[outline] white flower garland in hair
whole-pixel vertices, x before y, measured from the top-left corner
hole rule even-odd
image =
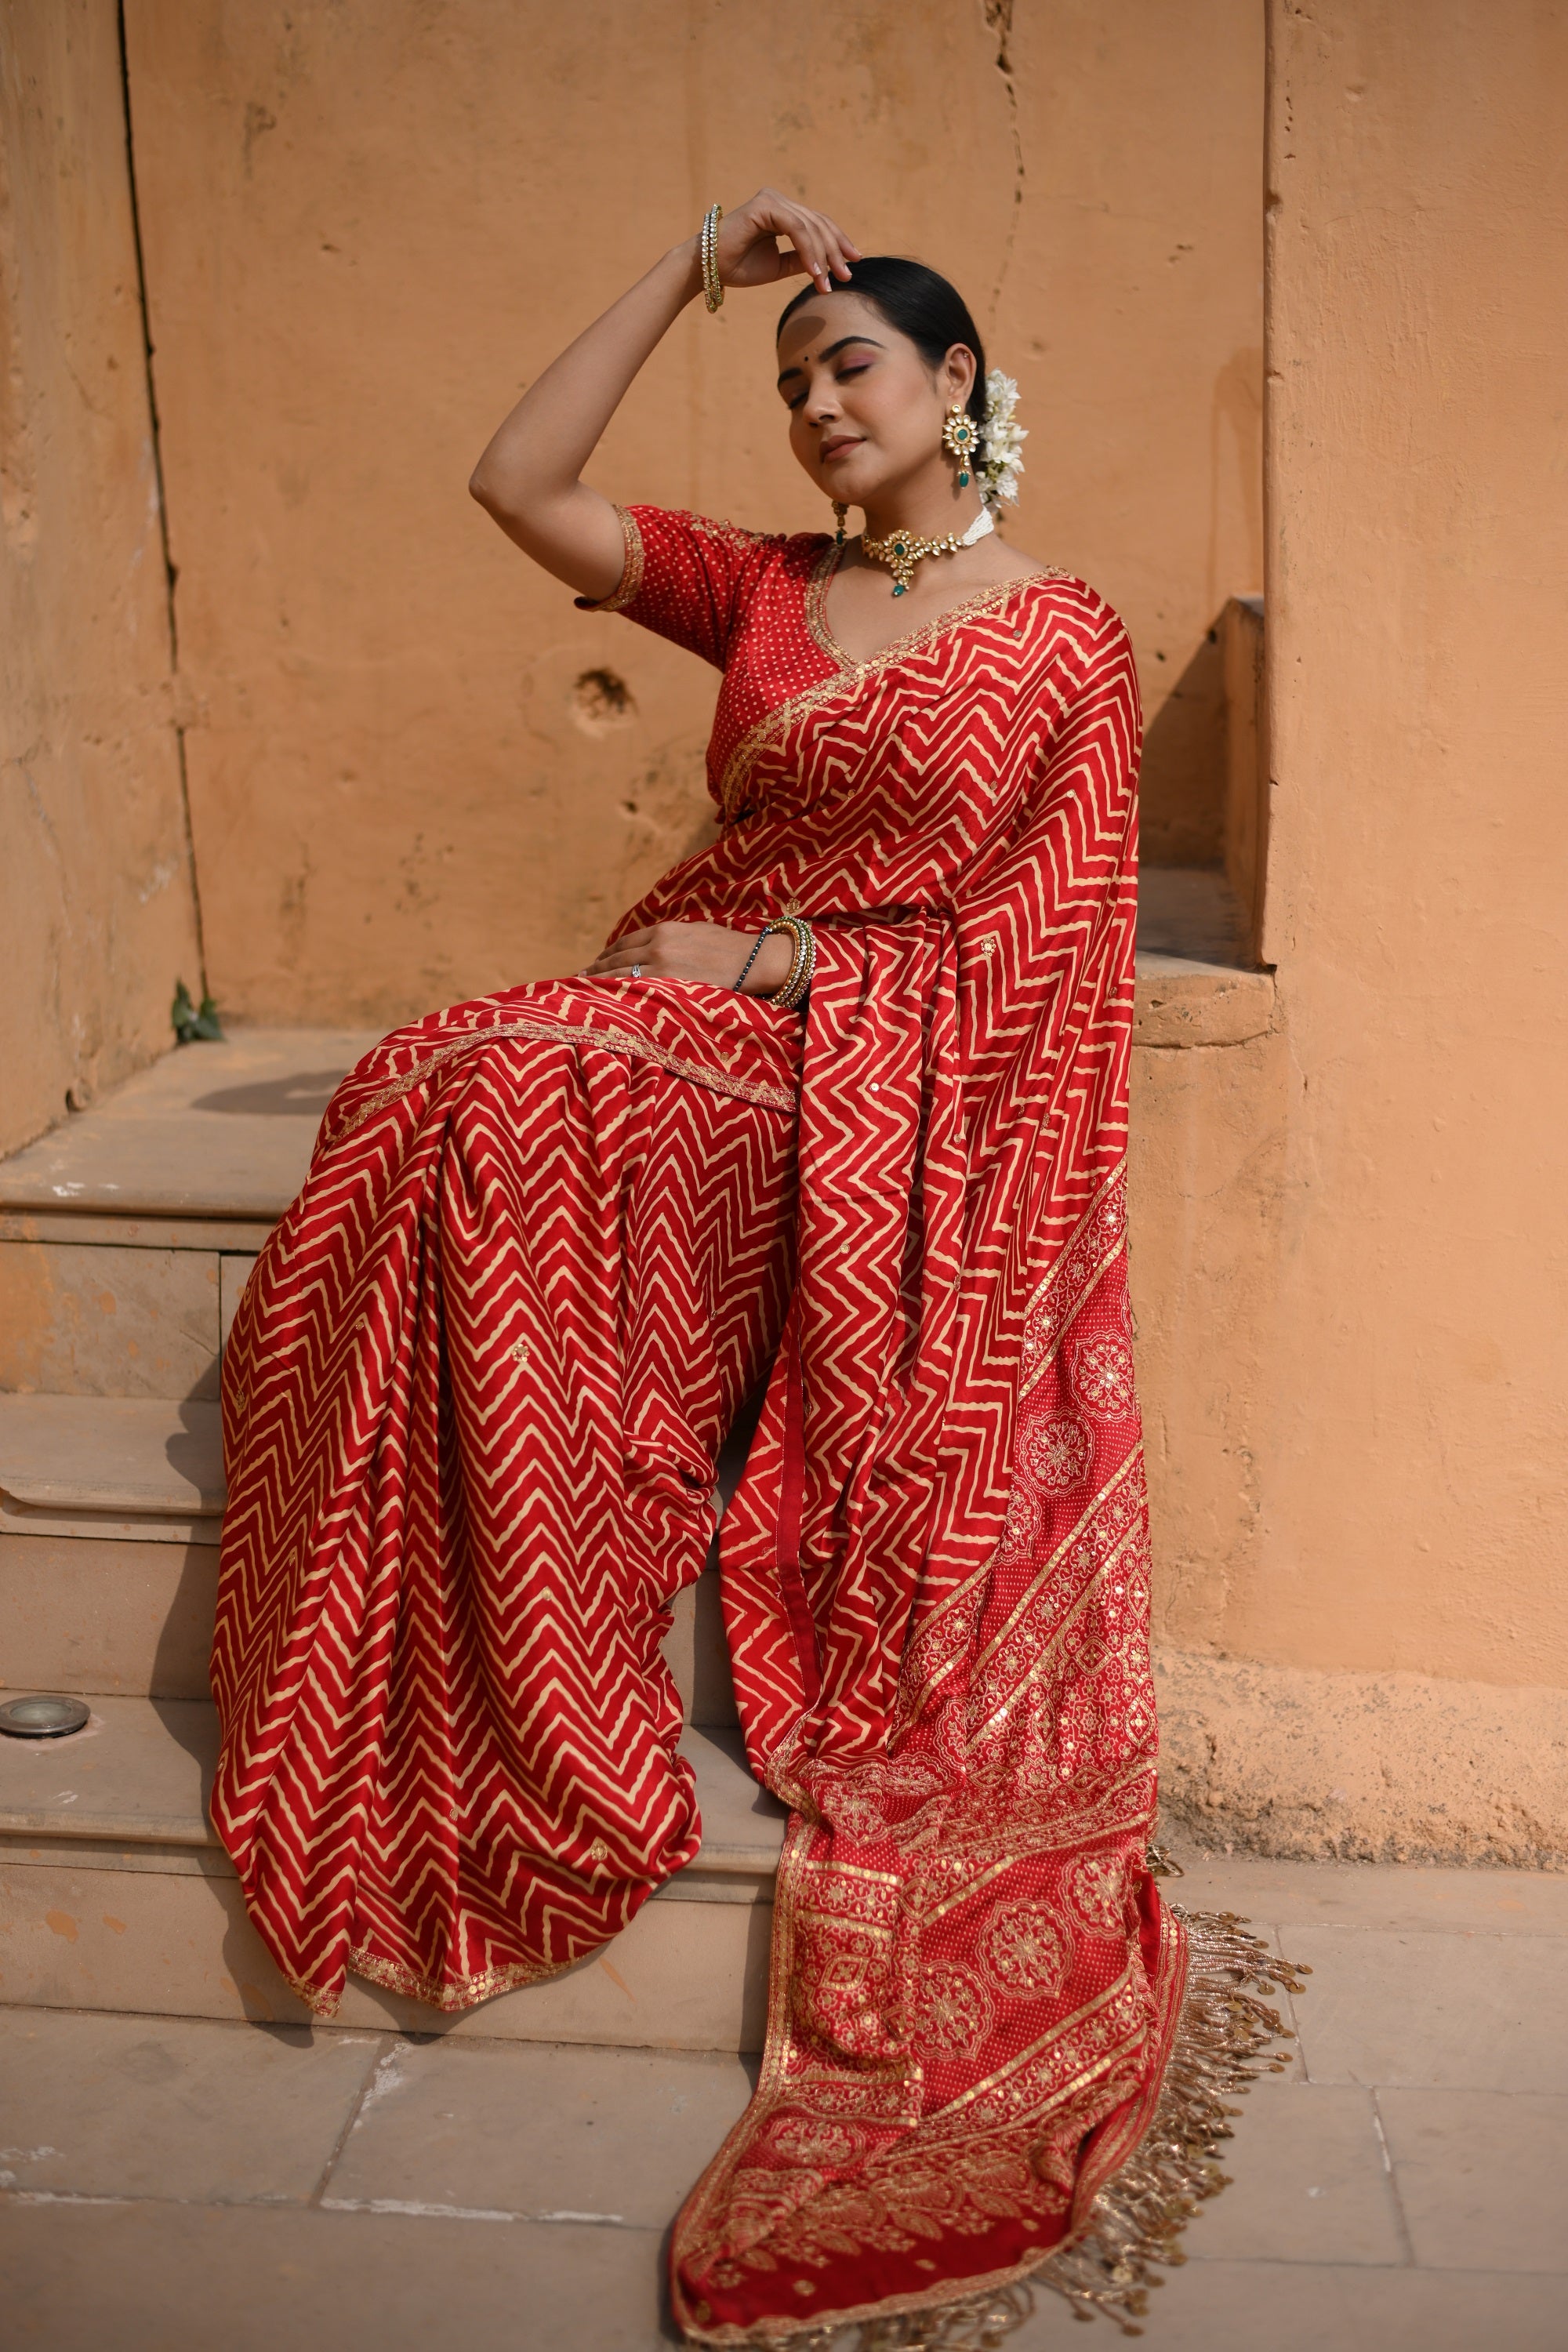
[[[983,492],[985,507],[994,512],[1003,500],[1017,502],[1017,477],[1025,470],[1020,449],[1028,431],[1013,422],[1019,394],[1016,382],[999,370],[991,370],[986,376],[987,400],[982,429],[984,455],[977,467],[985,486]]]

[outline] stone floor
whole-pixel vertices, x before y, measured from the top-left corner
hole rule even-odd
[[[653,2352],[670,2340],[658,2298],[661,2248],[679,2198],[746,2099],[749,2074],[740,2060],[0,2008],[0,2277],[6,2345],[73,2352]],[[1194,1906],[1243,1911],[1314,1972],[1295,2012],[1300,2038],[1292,2072],[1258,2084],[1237,2128],[1233,2186],[1192,2225],[1187,2262],[1156,2294],[1145,2330],[1152,2352],[1562,2352],[1568,2344],[1568,2240],[1562,2176],[1568,2151],[1568,1879],[1512,1874],[1291,1865],[1191,1856],[1179,1895]],[[1068,2312],[1047,2296],[1014,2352],[1081,2341]]]

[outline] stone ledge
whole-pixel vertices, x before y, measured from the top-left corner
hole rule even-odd
[[[1164,1650],[1154,1654],[1160,1717],[1162,1803],[1165,1816],[1205,1845],[1286,1859],[1568,1869],[1568,1691],[1546,1686],[1504,1686],[1412,1674],[1296,1669]]]
[[[1198,961],[1163,953],[1142,951],[1137,957],[1133,1045],[1158,1049],[1233,1045],[1267,1033],[1275,1022],[1276,992],[1273,973]]]

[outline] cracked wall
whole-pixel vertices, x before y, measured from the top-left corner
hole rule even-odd
[[[1254,0],[1158,0],[1110,16],[1092,0],[732,7],[715,0],[588,0],[578,8],[353,0],[281,10],[220,0],[128,0],[131,89],[178,605],[191,797],[212,982],[224,1006],[254,1018],[384,1020],[580,962],[626,904],[707,825],[700,763],[714,681],[686,656],[617,623],[584,617],[507,544],[465,495],[471,461],[530,375],[719,197],[737,202],[765,178],[832,208],[865,247],[921,253],[965,288],[997,362],[1020,377],[1030,438],[1018,544],[1087,574],[1127,614],[1150,702],[1149,829],[1156,855],[1181,861],[1218,856],[1218,675],[1205,635],[1228,593],[1258,586],[1258,415],[1262,53]],[[789,459],[772,381],[773,294],[687,313],[635,388],[591,472],[609,494],[695,507],[768,528],[824,528],[823,506]],[[608,704],[583,681],[607,668],[617,683]]]
[[[0,1089],[0,1152],[16,1148],[170,1045],[168,1010],[177,976],[197,989],[201,974],[172,694],[169,615],[126,146],[119,35],[113,0],[15,0],[0,16],[0,937],[5,940],[5,1085]]]

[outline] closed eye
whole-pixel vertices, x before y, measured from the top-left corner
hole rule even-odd
[[[836,383],[842,383],[867,372],[873,362],[864,361],[844,366],[836,371],[835,379]],[[786,408],[793,410],[799,408],[806,398],[806,392],[803,391],[785,400]]]

